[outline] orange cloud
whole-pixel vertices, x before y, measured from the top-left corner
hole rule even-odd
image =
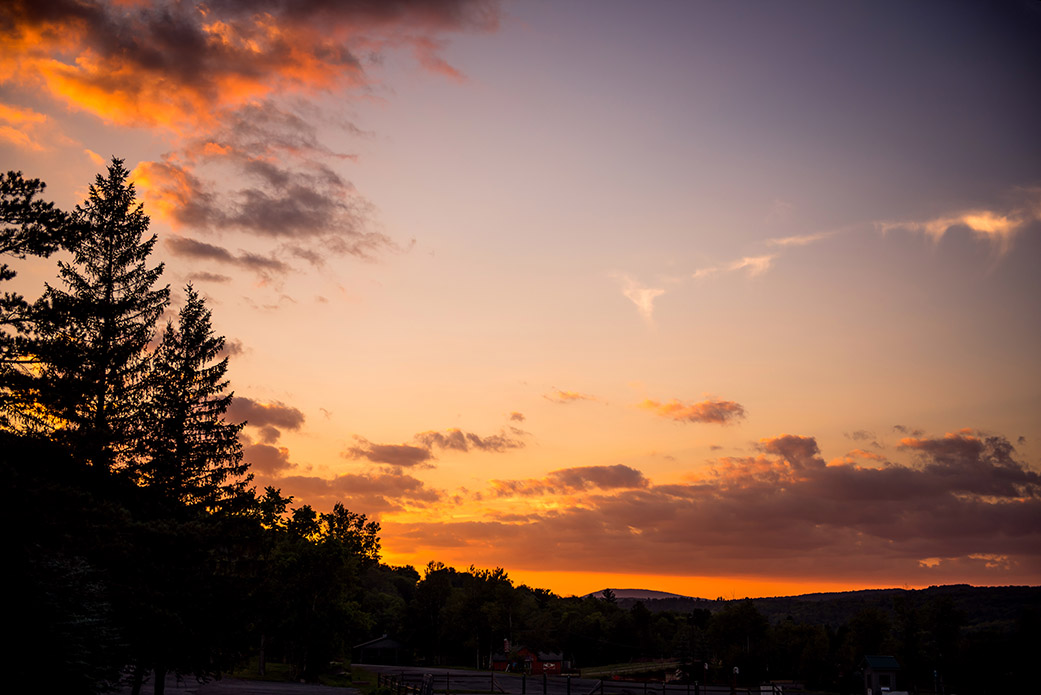
[[[610,490],[644,488],[649,484],[642,472],[628,466],[618,464],[609,466],[593,466],[566,468],[552,471],[542,479],[512,480],[491,480],[493,494],[499,497],[525,497],[572,493],[591,489]]]
[[[302,504],[310,504],[318,510],[330,509],[337,502],[343,502],[349,509],[362,510],[374,520],[388,512],[414,511],[426,508],[440,500],[443,496],[440,491],[426,487],[419,479],[399,471],[392,471],[369,474],[342,474],[330,478],[302,475],[257,475],[257,485],[273,485],[280,488],[284,494],[293,495]]]
[[[168,162],[152,162],[146,161],[138,164],[131,174],[131,178],[149,205],[150,212],[170,221],[176,226],[195,221],[190,211],[198,205],[198,201],[205,201],[208,195],[198,178],[185,168],[176,166]]]
[[[443,44],[432,33],[464,29],[493,29],[498,21],[497,4],[472,0],[331,5],[307,3],[231,2],[208,5],[189,3],[137,2],[113,5],[94,0],[65,4],[38,3],[33,0],[9,0],[0,11],[5,31],[0,43],[0,78],[10,75],[24,84],[33,83],[68,103],[119,125],[159,126],[184,135],[211,124],[220,112],[273,94],[294,91],[307,93],[368,84],[361,57],[390,44],[411,44],[424,67],[458,79],[461,75],[438,56]]]
[[[578,401],[598,401],[599,399],[595,396],[574,391],[561,390],[557,390],[543,396],[553,402],[566,404]]]
[[[874,461],[886,461],[885,457],[879,454],[860,449],[856,449],[851,451],[839,458],[834,459],[828,463],[829,466],[846,465],[851,465],[863,460]]]
[[[0,140],[4,140],[20,148],[38,151],[46,149],[40,141],[38,133],[39,127],[47,123],[47,116],[28,108],[14,107],[0,103]]]
[[[709,400],[697,403],[687,403],[674,399],[664,403],[647,399],[637,405],[640,409],[648,410],[659,416],[677,421],[709,423],[716,424],[727,424],[744,418],[746,413],[743,406],[733,401]]]
[[[909,450],[921,459],[914,466],[870,458],[872,466],[836,462],[826,465],[814,437],[785,435],[760,440],[758,456],[717,460],[712,476],[684,484],[657,484],[605,489],[589,481],[601,479],[606,470],[562,469],[581,486],[575,490],[564,480],[495,481],[496,498],[484,500],[485,508],[464,515],[454,506],[450,517],[394,517],[383,524],[389,553],[529,571],[641,573],[651,566],[661,574],[786,579],[810,582],[850,579],[860,582],[925,584],[959,580],[980,583],[1037,582],[1041,576],[1041,528],[1035,523],[1041,511],[1041,474],[1016,458],[1011,444],[1005,438],[962,433],[943,438],[917,437]],[[558,506],[527,498],[519,509],[512,498],[548,494],[553,485],[574,498]]]
[[[391,3],[287,3],[276,0],[224,0],[218,3],[170,2],[163,0],[80,0],[73,3],[9,0],[0,4],[0,81],[43,94],[114,125],[151,128],[174,146],[161,161],[141,164],[135,174],[153,214],[194,230],[233,229],[284,241],[268,252],[318,265],[332,255],[352,255],[368,258],[393,246],[385,235],[363,229],[368,205],[327,163],[348,156],[322,147],[316,136],[314,107],[299,102],[335,90],[349,92],[374,84],[366,69],[386,49],[411,48],[424,68],[458,79],[462,76],[440,57],[445,32],[495,29],[500,11],[496,0],[407,0]],[[30,113],[9,110],[0,113],[0,138],[26,148],[41,148]],[[222,172],[221,181],[248,181],[243,189],[226,191],[227,186],[203,177],[199,171],[215,158],[238,170],[238,177]]]

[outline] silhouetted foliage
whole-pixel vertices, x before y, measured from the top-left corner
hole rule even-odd
[[[242,461],[242,447],[237,437],[243,425],[225,422],[224,416],[232,400],[225,377],[228,358],[218,359],[224,347],[224,339],[213,335],[210,312],[191,284],[186,289],[186,303],[179,313],[177,324],[169,321],[154,355],[152,387],[148,400],[146,416],[148,424],[143,440],[144,452],[136,471],[144,485],[161,488],[167,497],[187,505],[201,505],[212,509],[244,494],[249,478],[244,476],[249,466]]]
[[[127,467],[138,452],[145,427],[141,405],[147,401],[151,384],[149,341],[154,337],[156,322],[168,303],[169,288],[154,289],[164,268],[160,265],[150,268],[146,264],[157,237],[145,237],[149,223],[122,162],[114,158],[106,177],[98,175],[83,206],[77,207],[76,215],[89,230],[76,246],[73,263],[58,262],[64,290],[49,285],[35,312],[40,370],[38,428],[67,443],[79,458],[105,470]]]
[[[59,248],[72,248],[79,234],[79,227],[73,219],[50,203],[36,197],[45,190],[45,184],[37,179],[24,179],[20,172],[0,173],[0,255],[5,259],[0,265],[0,284],[12,279],[17,275],[7,260],[23,260],[28,256],[48,257]],[[12,417],[18,422],[27,405],[18,398],[27,390],[22,384],[29,376],[28,368],[36,362],[35,351],[29,338],[32,322],[31,307],[21,294],[4,289],[0,297],[0,426],[10,427]]]

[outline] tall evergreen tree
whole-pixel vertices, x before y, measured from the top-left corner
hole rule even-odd
[[[113,158],[106,176],[98,175],[84,204],[75,210],[86,231],[76,247],[73,263],[58,263],[64,290],[49,286],[38,305],[41,369],[40,399],[45,415],[37,420],[40,427],[54,430],[54,436],[67,442],[79,458],[106,471],[127,466],[139,447],[143,427],[141,407],[149,390],[149,343],[154,336],[156,323],[168,303],[169,287],[155,288],[163,270],[163,264],[150,268],[146,264],[157,237],[145,237],[149,223],[122,160]]]
[[[225,415],[233,396],[226,392],[228,358],[218,359],[224,347],[224,338],[213,334],[210,312],[190,283],[186,289],[186,303],[179,313],[177,324],[168,322],[153,362],[154,378],[149,407],[150,430],[145,439],[145,450],[140,471],[143,484],[160,487],[166,495],[185,505],[203,505],[211,510],[221,503],[244,493],[248,464],[244,462],[238,435],[243,425],[225,422]]]
[[[61,247],[70,248],[75,240],[78,227],[71,218],[52,204],[39,198],[46,186],[39,179],[25,179],[20,172],[0,173],[0,257],[7,259],[24,259],[30,255],[46,257]],[[0,426],[8,427],[19,424],[19,416],[25,409],[18,396],[26,392],[25,383],[32,380],[27,370],[35,361],[35,354],[29,334],[33,322],[31,307],[20,293],[6,290],[0,296]],[[0,265],[0,283],[5,283],[16,276],[16,271],[3,261]]]

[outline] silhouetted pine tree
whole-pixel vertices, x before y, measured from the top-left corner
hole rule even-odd
[[[37,303],[41,376],[40,400],[46,410],[36,423],[68,443],[79,458],[106,471],[124,467],[138,448],[144,424],[141,411],[149,390],[149,342],[153,338],[157,320],[168,303],[169,288],[153,289],[163,270],[162,264],[150,269],[145,263],[156,241],[155,235],[144,239],[149,223],[121,160],[114,158],[105,177],[98,175],[84,204],[76,209],[76,217],[86,227],[72,263],[59,262],[60,275],[66,291],[48,285],[44,297]]]
[[[154,380],[148,408],[149,426],[140,473],[144,485],[161,488],[166,495],[187,506],[202,505],[211,510],[221,503],[244,493],[249,478],[243,477],[249,466],[244,462],[238,435],[243,425],[225,422],[225,414],[232,400],[226,377],[228,358],[218,359],[224,347],[224,338],[213,334],[210,312],[192,285],[186,287],[186,303],[179,313],[177,324],[169,321],[153,359]]]
[[[30,255],[46,257],[61,247],[69,248],[76,238],[77,227],[71,218],[52,204],[37,197],[46,187],[39,179],[24,179],[20,172],[0,173],[0,256],[9,259],[24,259]],[[36,360],[29,334],[33,323],[31,307],[21,294],[5,290],[0,297],[0,426],[19,425],[20,416],[28,407],[21,397],[30,391],[31,373],[27,370]],[[17,273],[5,262],[0,265],[0,284],[13,279]]]

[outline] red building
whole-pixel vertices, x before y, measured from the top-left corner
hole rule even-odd
[[[536,652],[524,647],[520,647],[505,654],[496,654],[492,656],[492,670],[499,671],[521,673],[527,673],[533,675],[560,675],[563,670],[563,659],[561,653]]]

